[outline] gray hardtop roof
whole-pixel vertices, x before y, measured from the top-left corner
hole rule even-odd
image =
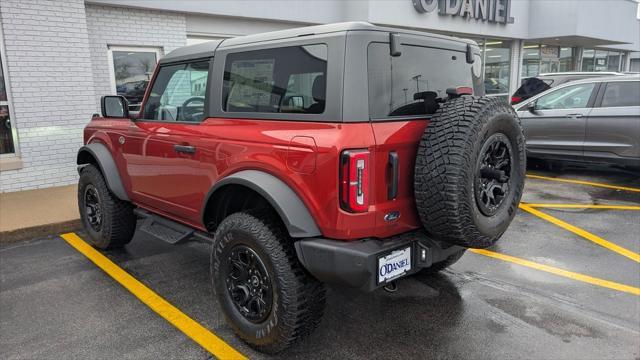
[[[200,58],[204,58],[213,56],[216,49],[223,40],[216,40],[214,41],[208,41],[203,43],[185,46],[174,50],[170,52],[161,59],[159,63],[175,62],[188,60]]]
[[[180,61],[191,59],[213,56],[215,51],[218,47],[221,49],[262,42],[292,38],[350,31],[372,31],[389,32],[435,38],[468,44],[475,44],[475,42],[465,39],[443,35],[410,30],[399,28],[377,26],[366,22],[344,22],[330,24],[310,26],[256,34],[243,36],[227,39],[182,47],[171,52],[161,59],[161,63]]]

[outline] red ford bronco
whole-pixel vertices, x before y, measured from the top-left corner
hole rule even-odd
[[[518,117],[505,100],[483,97],[481,53],[473,41],[399,29],[377,27],[366,23],[344,23],[301,28],[210,42],[177,49],[161,59],[146,92],[139,113],[129,112],[126,99],[120,96],[102,97],[102,117],[96,115],[84,130],[84,144],[78,154],[79,175],[78,200],[81,217],[92,244],[101,249],[123,246],[132,239],[139,218],[138,231],[172,243],[194,238],[212,241],[211,274],[218,302],[230,326],[246,342],[261,351],[275,354],[311,333],[320,321],[325,303],[324,283],[337,283],[367,290],[392,286],[399,277],[444,269],[459,259],[467,247],[488,247],[498,240],[513,219],[522,193],[525,167],[525,144]]]

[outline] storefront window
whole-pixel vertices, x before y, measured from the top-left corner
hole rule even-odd
[[[0,52],[0,155],[4,154],[13,153],[15,152],[11,123],[8,99],[8,91],[4,76],[4,69],[2,59],[3,54]]]
[[[151,48],[140,48],[112,47],[109,51],[112,64],[113,74],[112,85],[116,93],[125,97],[129,101],[130,110],[136,111],[140,109],[140,103],[141,103],[148,84],[155,68],[159,54],[159,50]]]
[[[540,73],[540,46],[537,44],[529,44],[525,43],[523,47],[523,59],[522,74],[521,74],[523,78],[529,77],[536,76]]]
[[[539,75],[541,73],[549,73],[573,71],[575,67],[575,52],[573,47],[561,47],[553,45],[524,43],[523,52],[523,58],[522,77],[530,77]]]
[[[619,52],[610,51],[607,55],[607,70],[610,71],[619,71],[620,69],[621,57],[621,53]]]
[[[479,42],[483,51],[484,60],[483,62],[485,67],[484,72],[484,77],[485,91],[487,95],[504,95],[508,97],[509,94],[511,49],[511,42],[509,41],[487,39],[485,42]]]
[[[575,66],[574,65],[574,53],[573,48],[569,47],[560,47],[559,70],[561,72],[565,72],[574,70]]]
[[[629,71],[632,72],[640,72],[640,52],[632,52],[627,55],[630,58],[629,63]],[[639,8],[640,10],[640,6],[639,4]]]
[[[596,49],[584,49],[583,52],[582,67],[582,71],[619,71],[622,67],[622,56],[621,52]]]

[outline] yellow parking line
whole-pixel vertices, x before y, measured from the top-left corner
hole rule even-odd
[[[606,188],[620,190],[635,192],[640,192],[640,188],[626,187],[622,186],[612,185],[601,183],[593,182],[578,180],[567,179],[555,178],[536,175],[528,174],[527,173],[526,177],[530,178],[546,180],[561,182],[578,184]]]
[[[640,206],[613,205],[595,204],[564,204],[542,203],[526,203],[527,206],[534,208],[554,208],[587,209],[598,209],[621,210],[633,210],[640,211]]]
[[[608,241],[587,231],[567,223],[561,220],[531,207],[527,204],[520,203],[519,207],[524,210],[536,216],[552,223],[564,229],[595,243],[630,259],[640,263],[640,254],[634,252]]]
[[[185,314],[125,271],[106,257],[89,245],[74,233],[67,233],[60,236],[65,240],[74,248],[85,256],[154,311],[181,331],[190,338],[216,357],[222,359],[246,359],[246,357],[237,351],[221,339]]]
[[[483,249],[470,249],[471,252],[489,257],[490,257],[517,264],[538,270],[543,271],[575,280],[606,288],[607,288],[640,296],[640,288],[622,284],[566,270],[551,266],[546,265],[515,257]]]

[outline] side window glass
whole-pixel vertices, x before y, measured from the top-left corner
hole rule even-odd
[[[162,66],[159,71],[144,109],[144,119],[153,120],[198,122],[203,120],[205,116],[204,111],[206,90],[209,68],[209,60],[190,63]]]
[[[596,83],[589,83],[587,84],[579,84],[559,89],[541,97],[536,102],[536,109],[542,110],[555,109],[560,109],[583,108],[587,107],[588,102]]]
[[[328,52],[326,44],[311,45],[287,47],[228,54],[226,58],[223,91],[223,111],[230,112],[294,113],[313,114],[323,113],[325,108],[327,61]]]
[[[611,82],[607,84],[602,101],[601,107],[612,107],[635,106],[640,106],[640,81],[628,81],[626,82]]]

